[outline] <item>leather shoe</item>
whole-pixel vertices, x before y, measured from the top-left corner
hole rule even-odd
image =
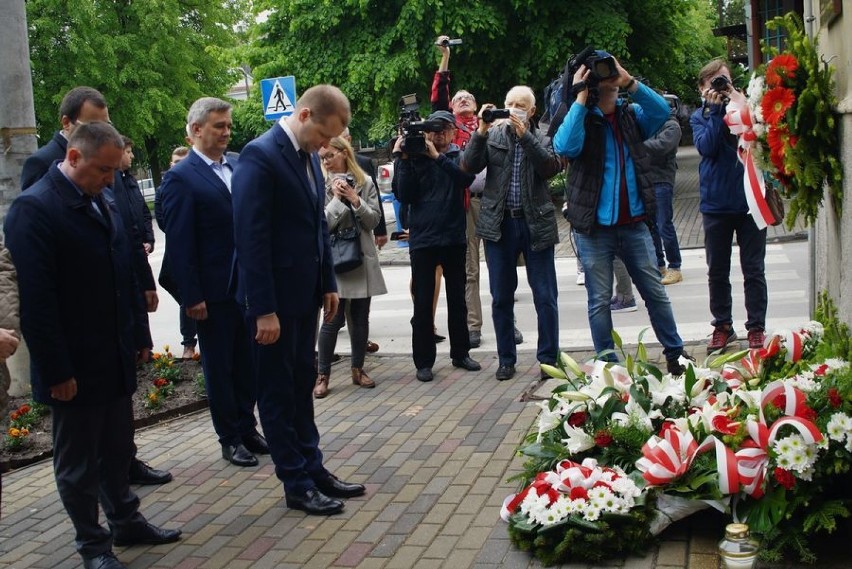
[[[469,333],[469,343],[471,349],[479,348],[481,345],[481,332],[476,330],[470,330]]]
[[[83,565],[84,569],[126,569],[126,566],[124,565],[117,559],[112,551],[108,551],[100,555],[92,558],[83,558]]]
[[[243,435],[242,440],[243,446],[250,452],[254,454],[269,454],[270,452],[266,439],[259,433],[255,432],[248,435]]]
[[[144,462],[134,458],[131,462],[129,474],[129,483],[140,485],[160,485],[170,482],[173,478],[172,474],[169,472],[152,468]]]
[[[337,499],[328,497],[315,487],[308,490],[305,494],[300,496],[287,494],[286,499],[286,504],[288,508],[301,510],[312,515],[330,515],[342,512],[344,507],[344,502]]]
[[[416,375],[418,381],[425,382],[429,382],[433,380],[433,374],[431,368],[418,368]]]
[[[356,496],[363,496],[367,491],[363,484],[353,484],[349,482],[345,482],[333,474],[327,476],[319,480],[314,480],[318,490],[327,496],[334,498],[353,498]]]
[[[511,364],[504,365],[500,365],[497,370],[495,376],[497,380],[502,381],[511,379],[515,374],[515,366]]]
[[[245,467],[258,465],[258,460],[242,443],[235,445],[222,445],[222,457],[237,466]]]
[[[452,359],[452,365],[457,368],[462,368],[468,371],[477,371],[481,370],[481,365],[469,356],[465,356],[464,358],[456,359]]]
[[[147,522],[119,531],[114,531],[114,545],[119,546],[142,545],[140,544],[153,545],[165,544],[178,541],[181,535],[181,530],[160,528]]]

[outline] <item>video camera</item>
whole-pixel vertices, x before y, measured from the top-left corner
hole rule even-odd
[[[619,74],[614,57],[608,54],[602,56],[592,46],[588,46],[568,60],[563,77],[564,81],[571,83],[575,74],[580,67],[584,65],[589,69],[589,73],[585,81],[572,86],[565,95],[569,93],[573,98],[584,89],[588,89],[587,107],[596,106],[599,99],[599,82],[618,77]]]
[[[440,132],[447,126],[443,121],[433,120],[422,120],[419,114],[419,99],[416,94],[402,96],[399,102],[400,111],[397,129],[403,138],[402,151],[407,154],[422,154],[426,152],[424,132]]]

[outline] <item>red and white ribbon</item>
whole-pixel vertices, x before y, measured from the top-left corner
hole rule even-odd
[[[759,229],[763,229],[776,221],[769,208],[765,198],[766,191],[763,172],[755,162],[752,152],[752,148],[757,139],[756,134],[753,129],[753,120],[747,103],[730,101],[726,115],[724,119],[731,132],[739,137],[738,157],[744,167],[744,182],[745,194],[750,213]]]
[[[637,469],[643,472],[643,477],[649,484],[658,486],[667,484],[684,474],[688,470],[698,446],[690,432],[681,432],[676,428],[669,428],[664,434],[664,439],[654,435],[642,448],[643,457],[635,462]]]

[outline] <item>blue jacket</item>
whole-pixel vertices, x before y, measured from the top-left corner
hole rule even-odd
[[[710,105],[697,109],[690,118],[695,146],[702,158],[699,167],[700,204],[699,209],[701,213],[716,214],[746,213],[748,209],[744,188],[744,169],[737,156],[737,141],[723,121],[725,110],[723,105]]]
[[[617,223],[620,204],[618,203],[621,174],[620,162],[618,156],[615,134],[607,122],[604,136],[605,142],[602,159],[603,165],[602,179],[596,211],[596,221],[598,225],[611,226]],[[591,110],[575,101],[553,139],[553,146],[556,153],[573,160],[582,154],[586,138],[586,118],[590,112],[603,119],[604,115],[597,106]],[[647,139],[656,133],[669,117],[670,109],[665,99],[644,84],[640,84],[637,90],[632,96],[635,103],[631,107],[643,139]],[[629,207],[631,217],[640,217],[646,214],[646,209],[637,184],[637,173],[627,141],[622,140],[625,163],[624,167],[628,191]],[[620,107],[622,103],[620,99],[615,106]]]

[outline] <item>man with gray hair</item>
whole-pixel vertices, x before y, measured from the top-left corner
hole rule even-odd
[[[510,111],[510,117],[498,125],[488,119],[494,104],[484,104],[479,114],[480,122],[465,150],[462,160],[462,169],[475,174],[487,168],[481,211],[476,226],[476,235],[484,240],[492,299],[492,315],[497,341],[499,363],[495,379],[506,380],[514,376],[517,353],[514,338],[514,296],[517,286],[517,260],[520,253],[524,256],[528,281],[531,288],[538,320],[538,339],[537,358],[540,363],[553,365],[558,354],[558,313],[554,247],[558,240],[556,216],[547,181],[560,171],[561,165],[552,148],[550,142],[530,121],[536,110],[534,93],[528,86],[515,86],[506,94],[505,105]]]
[[[131,260],[131,242],[115,204],[100,195],[113,180],[123,155],[123,142],[116,129],[104,122],[94,122],[77,127],[68,139],[65,160],[52,164],[46,175],[15,199],[5,219],[6,243],[16,267],[20,286],[21,328],[29,348],[32,390],[35,401],[52,406],[54,469],[59,496],[74,526],[76,547],[86,569],[120,569],[124,567],[113,555],[112,545],[160,544],[178,541],[181,531],[152,526],[139,511],[139,498],[130,490],[128,473],[132,454],[132,395],[136,388],[136,364],[149,358],[151,342],[143,299],[136,292]],[[98,523],[99,501],[110,527],[109,531]]]
[[[256,466],[258,461],[255,455],[269,453],[265,438],[257,432],[254,411],[256,393],[248,335],[242,314],[230,288],[234,266],[234,236],[231,182],[236,158],[225,155],[232,129],[231,104],[217,98],[205,97],[194,102],[188,111],[187,128],[192,140],[192,148],[187,157],[168,171],[164,177],[160,190],[167,240],[166,248],[172,274],[187,316],[196,321],[211,418],[221,446],[223,458],[238,466]]]

